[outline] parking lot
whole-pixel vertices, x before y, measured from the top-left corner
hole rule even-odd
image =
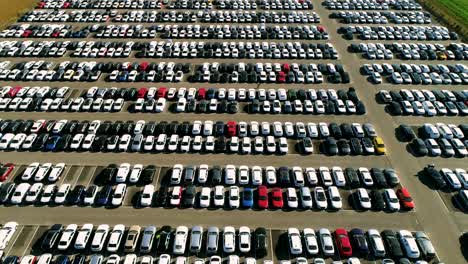
[[[459,96],[466,95],[467,86],[461,71],[457,73],[463,82],[454,86],[456,77],[445,76],[439,70],[440,84],[430,75],[431,83],[423,84],[425,75],[408,75],[414,84],[396,84],[387,80],[383,74],[381,83],[375,84],[361,71],[364,64],[408,64],[447,65],[466,64],[466,50],[454,44],[462,44],[453,34],[442,29],[439,35],[427,30],[425,40],[418,31],[408,31],[410,36],[417,35],[416,39],[395,34],[392,39],[383,39],[379,27],[413,27],[439,26],[434,17],[427,14],[423,25],[420,17],[405,20],[406,14],[420,11],[388,4],[389,11],[395,11],[399,16],[382,15],[352,20],[352,15],[344,21],[329,15],[343,11],[375,12],[375,8],[360,10],[342,10],[336,7],[338,1],[313,2],[313,8],[293,10],[315,16],[317,21],[291,20],[287,18],[259,17],[264,12],[292,12],[288,9],[266,10],[263,1],[258,1],[252,17],[231,22],[234,16],[211,16],[209,22],[207,15],[220,10],[243,13],[248,10],[220,6],[231,1],[195,1],[212,4],[212,8],[200,9],[162,5],[162,9],[147,6],[140,10],[157,13],[175,11],[177,15],[157,18],[153,21],[124,21],[126,13],[139,10],[138,6],[117,8],[69,7],[56,9],[67,15],[74,11],[94,10],[104,13],[114,12],[114,18],[83,21],[79,15],[74,19],[49,21],[24,17],[24,21],[17,21],[14,25],[66,25],[72,27],[53,35],[32,36],[34,32],[5,35],[0,41],[111,42],[126,44],[132,40],[135,44],[125,56],[97,55],[102,47],[76,55],[78,48],[67,47],[62,56],[5,54],[0,51],[3,60],[11,62],[11,68],[18,63],[41,60],[54,63],[42,73],[47,77],[47,71],[59,71],[58,66],[62,61],[103,63],[96,80],[88,81],[98,70],[84,67],[75,81],[55,77],[49,72],[50,79],[1,79],[0,87],[70,87],[63,99],[77,99],[91,87],[106,88],[154,88],[210,90],[218,96],[220,89],[242,91],[256,90],[259,112],[250,111],[255,99],[237,99],[217,98],[217,111],[209,111],[210,98],[193,98],[194,110],[173,111],[180,99],[166,97],[164,111],[135,111],[135,104],[150,101],[146,94],[124,102],[120,111],[104,111],[102,107],[95,111],[80,110],[76,111],[40,109],[46,99],[34,97],[28,112],[0,107],[2,120],[33,120],[124,121],[169,122],[220,121],[286,123],[371,123],[385,144],[386,155],[321,155],[319,140],[313,139],[314,151],[312,155],[304,155],[296,146],[297,139],[288,139],[289,150],[286,154],[252,155],[195,152],[179,153],[154,153],[63,151],[0,151],[1,163],[13,162],[16,166],[6,181],[21,183],[19,177],[30,162],[63,162],[67,165],[57,185],[65,184],[89,186],[109,164],[131,163],[157,166],[153,182],[156,191],[175,164],[221,166],[232,164],[236,166],[312,167],[373,168],[394,168],[398,173],[402,186],[408,189],[415,204],[415,210],[396,213],[354,210],[351,205],[351,188],[339,188],[344,207],[339,211],[297,210],[221,210],[162,208],[141,208],[135,205],[143,186],[129,184],[122,206],[110,209],[80,206],[0,206],[0,222],[16,221],[21,225],[2,256],[14,255],[41,254],[32,247],[50,225],[75,223],[140,225],[203,226],[266,227],[271,241],[267,256],[256,260],[295,261],[287,249],[282,253],[278,244],[288,227],[307,228],[351,228],[425,231],[434,245],[439,261],[445,263],[465,263],[467,258],[460,252],[459,236],[468,230],[468,217],[453,202],[455,192],[432,189],[420,171],[430,163],[439,168],[466,168],[466,157],[451,158],[413,155],[410,143],[402,142],[398,126],[405,124],[416,130],[426,123],[466,124],[467,119],[462,115],[395,114],[388,109],[389,102],[382,103],[379,91],[422,90],[447,90],[460,92],[454,104],[465,101]],[[299,90],[327,91],[331,89],[347,91],[353,86],[359,100],[365,107],[365,114],[335,111],[317,112],[321,99],[327,106],[331,99],[303,97]],[[181,49],[183,55],[158,49],[156,42],[171,43],[180,42],[215,43],[226,42],[229,52],[215,46],[191,54],[193,48]],[[293,43],[322,45],[320,51],[295,48],[293,44],[279,54],[266,48],[242,52],[239,43],[261,47],[264,41],[278,45]],[[138,32],[137,24],[150,30],[139,32],[143,37],[118,35],[105,37],[105,27],[127,25]],[[143,62],[157,66],[161,62],[175,62],[172,74],[157,70],[154,76],[140,69]],[[393,53],[392,58],[386,50],[367,53],[352,51],[351,45],[382,43]],[[431,52],[429,48],[414,55],[415,46],[399,49],[395,43],[441,44]],[[298,112],[293,104],[290,113],[284,105],[286,101],[295,102],[314,105],[313,112]],[[203,27],[229,25],[238,29],[220,33],[221,29],[202,39]],[[139,63],[134,82],[129,79],[132,70],[121,68],[113,74],[115,63]],[[288,100],[266,96],[264,101],[258,92],[284,89]],[[291,31],[266,30],[267,34],[240,28],[291,26]],[[351,32],[339,28],[369,26],[373,29],[366,33]],[[313,36],[301,34],[299,26],[312,27]],[[334,73],[326,66],[330,63],[343,66]],[[200,33],[189,33],[188,27],[202,26]],[[274,113],[275,99],[281,104],[280,113]],[[363,263],[382,263],[378,260],[361,258]],[[83,34],[83,28],[94,26],[96,30]],[[163,29],[166,25],[179,26],[179,30]],[[236,102],[237,111],[229,111],[231,102]],[[183,77],[175,83],[178,71],[183,72]],[[271,110],[263,110],[267,101],[271,103]],[[317,72],[322,72],[323,81],[318,81]],[[199,110],[201,100],[208,110]],[[41,8],[35,10],[48,12],[54,9]],[[339,108],[336,99],[330,108]],[[184,12],[186,21],[177,20]],[[63,32],[82,32],[74,36]],[[324,50],[328,42],[334,49]],[[324,68],[312,69],[322,63]],[[381,5],[376,1],[367,1],[375,5]],[[211,63],[205,70],[203,63]],[[314,258],[306,256],[311,264]],[[116,79],[107,78],[115,73]],[[183,71],[187,63],[190,70]],[[189,264],[196,259],[190,256]],[[461,140],[466,145],[466,135]],[[294,62],[299,69],[292,69]]]

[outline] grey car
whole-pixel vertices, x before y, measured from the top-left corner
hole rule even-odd
[[[416,241],[425,259],[431,259],[435,257],[436,253],[434,248],[431,242],[425,233],[421,231],[419,231],[415,233],[415,235]]]

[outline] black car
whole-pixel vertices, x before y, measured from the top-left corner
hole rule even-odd
[[[85,187],[82,185],[78,185],[74,187],[74,188],[67,197],[67,204],[70,205],[75,205],[80,204],[85,194]]]
[[[331,133],[331,137],[332,136],[337,139],[342,138],[342,132],[339,126],[338,125],[338,124],[332,122],[332,123],[329,124],[329,128]]]
[[[106,206],[108,203],[111,197],[112,193],[112,186],[106,185],[108,186],[104,186],[97,195],[96,202],[94,203],[98,206]]]
[[[410,126],[403,124],[401,124],[398,128],[398,130],[400,133],[401,138],[403,141],[408,142],[416,138],[416,136],[413,130]]]
[[[157,232],[155,237],[156,243],[156,249],[158,253],[164,253],[168,252],[170,244],[171,238],[171,227],[169,226],[162,226]]]
[[[42,250],[47,251],[48,251],[54,248],[58,238],[61,233],[63,228],[62,224],[54,224],[47,232],[45,235],[41,245]]]
[[[384,175],[386,179],[387,183],[390,187],[394,187],[400,183],[399,178],[395,170],[393,169],[385,169],[384,171]]]
[[[221,184],[222,180],[222,171],[220,167],[219,166],[215,166],[210,170],[211,178],[211,182],[213,186],[215,186]]]
[[[99,183],[106,184],[110,183],[113,179],[115,175],[117,172],[118,168],[116,164],[110,164],[101,172],[97,178],[99,182]]]
[[[358,138],[354,138],[354,137],[350,139],[350,143],[353,154],[358,155],[362,155],[363,153],[363,148],[361,142]]]
[[[10,198],[12,194],[15,189],[16,184],[12,182],[2,183],[0,190],[0,203],[5,203],[10,200]]]
[[[365,237],[365,232],[361,229],[357,228],[353,228],[355,229],[350,230],[349,234],[350,240],[353,250],[353,254],[360,256],[366,256],[369,254],[369,250],[368,243]]]
[[[351,149],[350,145],[346,139],[339,139],[337,143],[339,150],[340,155],[349,155],[351,153]]]
[[[373,154],[374,152],[375,150],[374,147],[374,145],[370,139],[366,137],[364,138],[362,138],[361,141],[364,148],[363,148],[366,154]],[[373,151],[369,151],[371,148]],[[368,150],[366,149],[370,149]]]
[[[342,138],[343,137],[348,139],[354,137],[354,133],[352,128],[350,124],[346,123],[344,123],[340,125],[341,130],[342,134]]]
[[[431,178],[434,183],[436,188],[441,189],[442,189],[448,186],[442,175],[433,165],[428,165],[428,166],[424,168],[424,170],[425,174]]]
[[[160,187],[158,191],[157,192],[157,198],[156,200],[157,206],[164,207],[166,206],[168,195],[168,189],[165,187]]]
[[[195,199],[196,193],[196,189],[193,185],[189,185],[184,189],[182,197],[182,207],[186,208],[193,207]]]
[[[382,170],[378,168],[371,168],[370,173],[371,171],[373,179],[375,186],[376,186],[380,188],[387,188],[388,186],[386,180],[386,179]]]
[[[215,142],[215,151],[219,153],[222,153],[226,151],[226,147],[227,145],[226,140],[224,136],[220,136]]]
[[[347,168],[344,170],[345,178],[346,176],[346,181],[351,188],[358,188],[360,185],[360,180],[358,175],[355,169],[351,168]]]
[[[153,181],[156,169],[157,168],[153,165],[148,165],[143,169],[139,178],[139,182],[142,184],[151,184]]]
[[[214,130],[214,134],[216,137],[223,136],[225,132],[225,126],[224,122],[220,121],[218,121],[215,123]]]
[[[80,255],[75,255],[73,259],[72,264],[84,264],[86,260],[86,256],[84,255],[78,254]]]
[[[380,211],[384,210],[385,208],[385,202],[383,196],[381,192],[377,190],[373,190],[370,192],[370,196],[373,210]]]
[[[324,152],[329,155],[337,155],[338,153],[338,148],[337,141],[333,138],[329,137],[322,143]]]
[[[288,186],[292,183],[291,182],[289,171],[289,168],[287,167],[280,167],[278,170],[278,175],[279,181],[282,186]]]
[[[390,257],[396,258],[400,258],[404,256],[400,243],[397,237],[395,232],[391,230],[385,230],[383,231],[382,232],[382,237],[387,250],[387,252]]]
[[[425,156],[428,154],[428,150],[423,140],[419,138],[415,138],[410,144],[414,154],[417,156]]]
[[[55,148],[54,151],[62,151],[67,150],[72,139],[72,135],[68,134],[66,134],[62,136],[57,143]]]
[[[256,257],[262,258],[266,256],[267,255],[268,241],[265,228],[257,228],[254,233],[254,237],[253,241],[254,245],[254,252],[256,252]]]
[[[47,134],[42,134],[38,136],[34,142],[31,147],[31,150],[36,151],[42,150],[49,137],[49,135]]]

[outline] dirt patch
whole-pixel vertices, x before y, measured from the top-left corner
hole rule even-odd
[[[34,8],[38,2],[38,0],[0,0],[0,29],[4,28],[8,25],[16,21],[19,16],[28,11]]]

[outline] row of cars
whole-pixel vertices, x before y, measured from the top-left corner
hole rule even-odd
[[[355,228],[348,231],[342,228],[338,228],[333,232],[325,228],[320,228],[317,233],[313,229],[307,228],[300,232],[299,229],[293,227],[288,229],[287,235],[290,253],[294,255],[300,255],[306,251],[311,254],[316,254],[319,248],[325,256],[331,256],[338,254],[343,257],[360,256],[373,256],[377,258],[384,258],[388,257],[393,259],[408,258],[413,260],[422,259],[430,260],[436,257],[436,253],[432,243],[424,232],[420,231],[413,232],[406,230],[400,230],[396,232],[391,230],[385,230],[381,232],[375,229],[369,229],[367,232],[359,228]],[[418,262],[422,264],[428,262]],[[386,263],[395,263],[393,262],[383,262]],[[403,261],[399,263],[408,263]]]
[[[361,167],[357,169],[351,168],[343,169],[337,165],[330,168],[323,166],[317,168],[309,167],[303,168],[296,166],[289,168],[284,166],[277,168],[270,166],[263,168],[259,166],[254,166],[250,168],[244,165],[237,167],[234,165],[227,165],[224,167],[215,166],[211,168],[206,164],[202,164],[197,167],[190,165],[185,167],[181,164],[177,164],[172,167],[169,179],[168,184],[173,185],[184,185],[184,184],[205,186],[210,185],[237,185],[257,186],[261,185],[286,187],[293,186],[298,188],[305,186],[315,186],[319,185],[324,187],[335,186],[341,188],[346,187],[352,189],[363,187],[366,188],[385,188],[397,186],[400,182],[397,173],[392,169],[369,168]],[[119,168],[115,176],[116,182],[121,183],[127,181],[127,177],[130,172],[130,164],[124,163]],[[129,183],[135,182],[130,174]]]
[[[397,24],[431,24],[431,18],[430,14],[418,11],[395,12],[393,11],[342,11],[338,12],[331,13],[331,17],[334,18],[339,19],[341,23],[345,23],[348,24],[352,23],[359,24],[386,24],[390,23]]]
[[[342,209],[344,201],[340,192],[336,186],[330,186],[326,188],[320,187],[316,187],[312,190],[308,187],[301,187],[297,189],[291,187],[282,189],[283,188],[275,187],[270,190],[265,186],[259,186],[256,188],[232,186],[225,188],[224,186],[218,185],[213,188],[203,186],[198,193],[196,187],[192,185],[182,186],[174,186],[168,190],[165,188],[160,188],[157,195],[154,194],[154,185],[145,185],[139,197],[138,206],[142,207],[159,206],[168,207],[193,208],[260,209],[260,210],[271,209],[298,210],[322,210],[337,211]],[[348,196],[344,198],[345,201],[351,199],[351,206],[360,211],[370,210],[391,212],[412,210],[415,205],[407,189],[403,188],[399,189],[395,192],[393,189],[373,190],[369,193],[365,188],[360,188]],[[164,192],[168,192],[165,196]]]
[[[99,191],[97,185],[92,185],[87,188],[82,185],[73,186],[67,183],[59,185],[55,184],[45,184],[40,182],[32,183],[24,182],[17,184],[12,182],[3,184],[1,190],[0,201],[4,204],[25,206],[26,205],[36,205],[40,206],[47,205],[53,206],[62,205],[73,206],[71,205],[90,206],[96,206],[94,207],[104,206],[113,208],[121,206],[124,201],[127,190],[127,184],[117,184],[114,189],[111,185],[105,185]]]
[[[37,9],[32,11],[28,12],[18,19],[19,22],[78,22],[82,23],[91,22],[104,22],[108,21],[121,23],[134,22],[150,23],[161,22],[193,22],[240,23],[320,23],[320,17],[314,12],[290,11],[292,12],[280,11],[279,12],[273,11],[260,12],[252,11],[190,11],[186,12],[176,11],[124,11],[126,12],[96,10],[88,11],[77,10],[69,12],[63,10],[57,11],[41,10]]]
[[[446,190],[457,193],[454,196],[453,202],[457,205],[459,209],[465,212],[468,212],[468,175],[465,169],[461,168],[451,169],[447,168],[437,169],[436,170],[435,165],[431,164],[423,168],[422,172],[424,176],[428,177],[432,182],[435,188],[442,190]]]
[[[358,0],[327,0],[323,2],[327,9],[334,10],[393,10],[422,10],[421,5],[417,2],[413,0],[407,1],[401,1],[401,0],[386,2],[385,1],[371,0],[362,1]]]
[[[405,60],[464,60],[468,59],[468,46],[464,43],[452,43],[448,45],[427,43],[403,43],[397,42],[392,44],[374,43],[366,43],[352,44],[348,47],[350,51],[356,53],[362,53],[364,58],[372,60],[392,60],[394,57],[394,53],[397,58]]]
[[[338,59],[339,56],[337,50],[329,43],[323,44],[291,42],[243,42],[210,42],[206,43],[202,42],[182,42],[177,41],[173,42],[150,42],[146,44],[142,44],[143,48],[134,55],[138,58],[143,57],[158,58],[227,58],[270,59]]]
[[[73,29],[72,25],[58,24],[38,24],[34,25],[26,24],[20,24],[16,25],[12,25],[8,27],[0,32],[0,37],[5,38],[24,38],[22,39],[36,38],[85,38],[90,35],[90,31],[88,27],[79,28]]]
[[[261,24],[260,26],[256,25],[211,25],[207,26],[198,24],[194,25],[164,24],[156,26],[143,27],[143,25],[108,25],[99,27],[94,36],[97,38],[115,38],[119,37],[134,38],[153,38],[157,36],[163,39],[178,39],[191,38],[214,39],[294,39],[325,40],[329,38],[328,31],[321,25],[316,25],[274,26]],[[17,31],[14,26],[2,32],[4,36],[9,37],[16,35],[21,38],[24,31]],[[89,34],[88,28],[81,28],[78,32],[86,31]],[[65,37],[69,31],[57,36]],[[36,32],[32,32],[27,36],[31,35],[36,36]],[[52,35],[46,35],[45,37],[54,36]]]
[[[301,64],[293,63],[290,65],[286,63],[282,64],[276,63],[273,64],[269,63],[257,63],[254,68],[249,67],[242,63],[238,63],[237,65],[227,66],[227,68],[220,68],[218,63],[205,63],[202,65],[196,65],[194,74],[187,79],[191,82],[200,82],[223,83],[229,82],[236,83],[300,83],[323,83],[325,79],[331,83],[350,83],[349,75],[340,63],[336,65],[331,63],[327,64]]]
[[[468,94],[464,91],[434,90],[431,91],[426,89],[420,90],[415,89],[411,90],[405,89],[398,91],[394,91],[380,90],[378,94],[380,102],[387,104],[388,111],[394,115],[427,115],[425,116],[447,115],[451,116],[456,115],[468,115],[468,108],[465,103]]]
[[[121,9],[160,9],[163,1],[158,0],[154,0],[138,1],[137,2],[131,1],[109,0],[105,0],[96,2],[90,2],[81,0],[69,2],[67,1],[52,1],[44,0],[46,1],[41,1],[37,4],[36,8],[41,9],[96,9],[104,8]]]
[[[103,121],[99,120],[89,121],[68,120],[64,119],[60,120],[11,120],[0,120],[0,132],[4,135],[8,133],[38,134],[45,133],[53,135],[62,134],[72,134],[121,135],[128,134],[135,135],[142,134],[146,136],[152,135],[157,136],[161,134],[185,136],[186,135],[199,136],[213,136],[217,137],[224,136],[231,137],[236,136],[241,137],[254,137],[259,136],[263,137],[272,136],[277,137],[300,138],[308,137],[315,138],[322,138],[333,137],[338,139],[355,137],[362,138],[372,138],[377,137],[377,133],[373,125],[369,123],[362,124],[358,123],[344,123],[340,125],[333,123],[328,124],[324,122],[317,123],[289,122],[260,122],[255,121],[247,122],[242,121],[238,122],[234,121],[215,121],[210,120],[202,121],[197,120],[192,122],[185,121],[180,123],[177,121],[168,122],[163,120],[159,122],[140,120],[136,122],[130,120],[126,122],[120,121]]]
[[[355,34],[358,39],[365,40],[411,40],[424,41],[429,40],[433,41],[450,40],[458,40],[458,34],[449,30],[445,27],[441,26],[405,26],[356,26],[343,26],[338,29],[338,33],[343,34],[343,37],[348,40],[352,40]]]
[[[242,0],[220,0],[215,2],[215,7],[218,9],[231,9],[235,10],[239,9],[243,10],[256,9],[258,8],[266,10],[300,10],[313,9],[313,5],[312,1],[308,0],[303,1],[295,0],[265,0],[259,1],[258,6],[256,1]]]
[[[210,256],[220,253],[235,253],[261,257],[267,254],[268,246],[267,231],[263,227],[252,230],[246,226],[242,226],[237,229],[231,226],[220,228],[213,226],[206,228],[199,226],[194,226],[190,228],[186,226],[178,226],[175,230],[168,226],[157,227],[153,225],[142,227],[134,225],[127,228],[121,224],[111,227],[107,224],[95,225],[87,223],[80,227],[76,224],[67,225],[55,224],[46,232],[40,246],[43,251],[49,252],[53,250],[66,251],[80,251],[87,248],[92,252],[107,252],[111,253],[122,252],[129,253],[138,252],[145,255],[154,252],[162,254],[159,258],[159,263],[171,263],[169,254],[181,256],[187,253],[192,254],[205,253]]]
[[[378,85],[384,81],[382,76],[386,76],[388,82],[395,84],[402,84],[409,85],[407,84],[442,85],[455,85],[468,83],[467,65],[462,64],[450,65],[436,64],[438,65],[416,64],[408,64],[404,63],[400,64],[391,64],[385,63],[381,64],[376,63],[372,64],[364,64],[361,68],[362,74],[369,76],[368,80]]]
[[[407,132],[408,130],[404,127],[400,129],[405,139],[413,141],[409,144],[414,154],[418,156],[424,156],[428,155],[433,156],[454,157],[464,157],[468,155],[467,144],[468,143],[465,137],[466,127],[465,125],[455,126],[457,125],[440,123],[434,124],[427,123],[419,128],[419,137],[410,135],[412,134]]]

